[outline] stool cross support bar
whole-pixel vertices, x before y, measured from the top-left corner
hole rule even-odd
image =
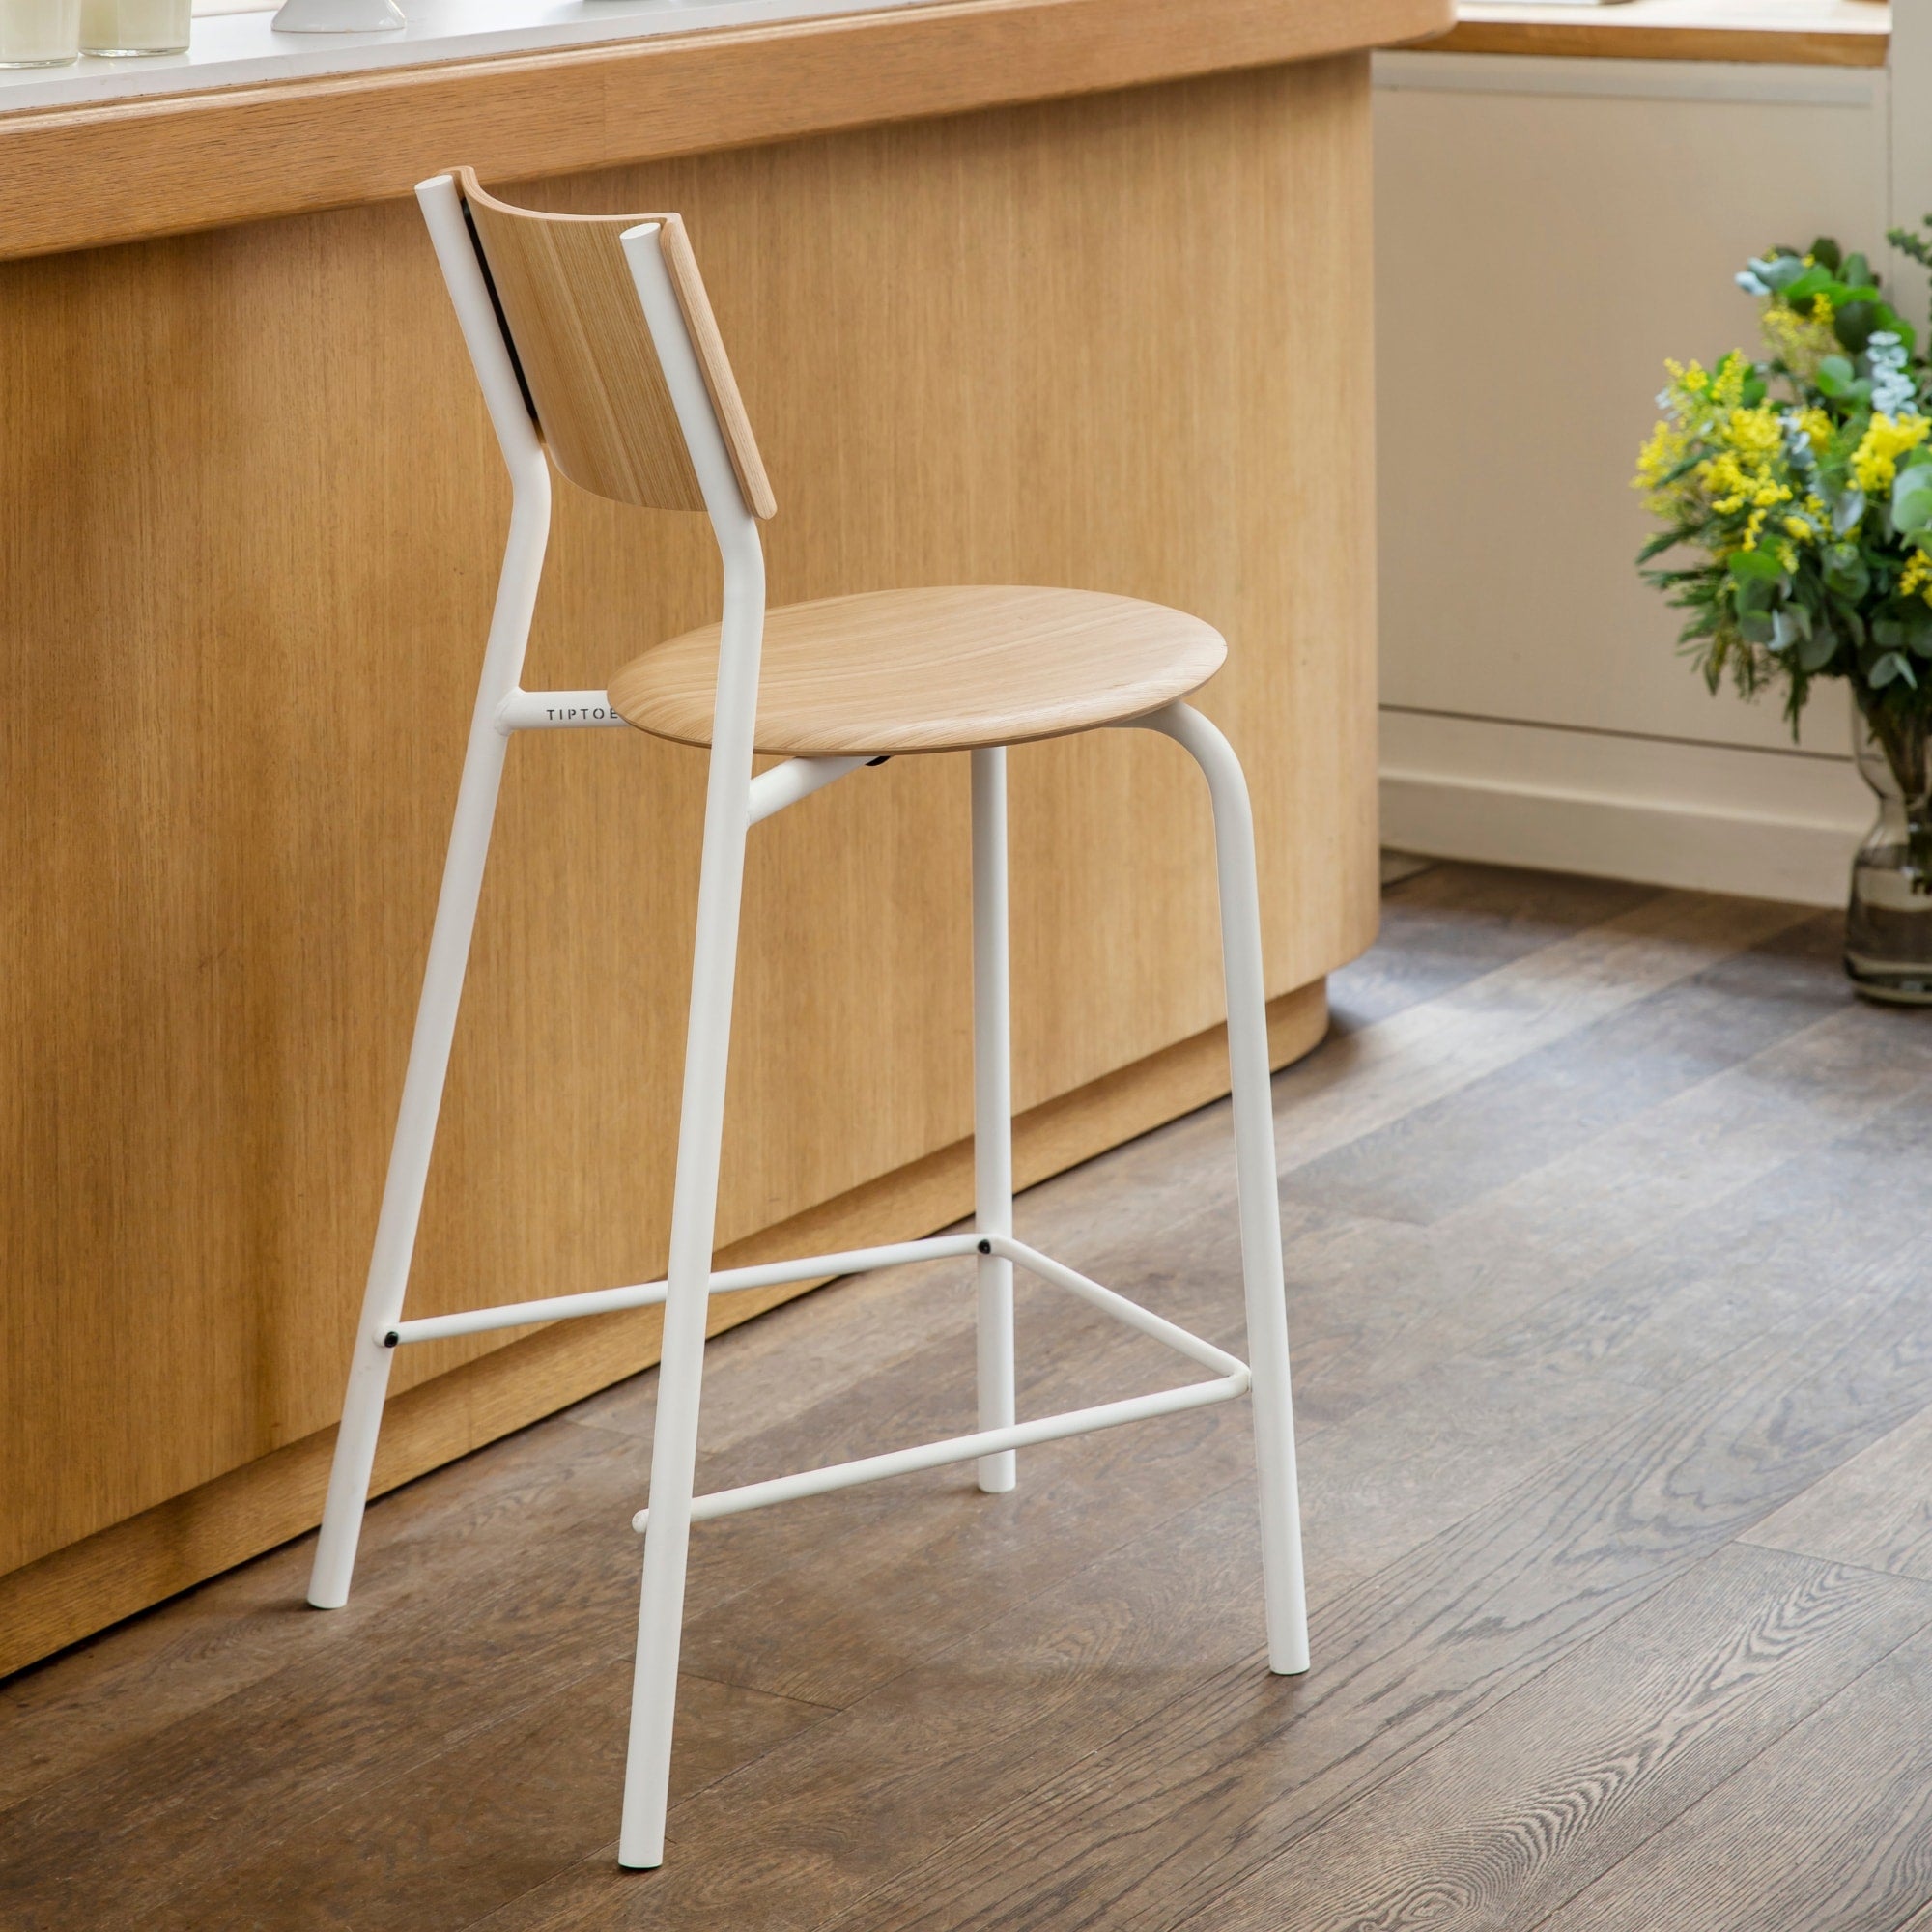
[[[1235,1399],[1249,1392],[1252,1377],[1246,1363],[1114,1292],[1010,1237],[992,1235],[979,1237],[943,1237],[952,1253],[955,1243],[1019,1266],[1216,1373],[1216,1379],[1180,1386],[796,1473],[692,1498],[691,1520],[700,1521],[942,1465],[998,1455],[1054,1440]],[[649,1509],[634,1516],[633,1528],[648,1529]]]

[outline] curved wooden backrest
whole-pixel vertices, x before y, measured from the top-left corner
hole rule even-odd
[[[663,252],[748,509],[761,519],[776,513],[772,492],[681,218],[675,214],[576,216],[521,209],[496,200],[466,168],[454,171],[541,432],[558,470],[578,484],[607,497],[639,506],[696,511],[706,508],[620,241],[623,232],[644,221],[660,223]]]

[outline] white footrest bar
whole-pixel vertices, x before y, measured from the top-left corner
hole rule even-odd
[[[398,1322],[380,1337],[385,1347],[611,1312],[663,1303],[667,1283],[658,1281]],[[710,1278],[710,1293],[730,1293],[810,1279],[865,1272],[916,1262],[959,1257],[979,1253],[979,1237],[969,1234],[929,1237],[902,1243],[806,1257],[715,1272]]]
[[[995,1235],[940,1237],[938,1242],[908,1244],[929,1248],[943,1244],[950,1253],[990,1253],[1073,1293],[1113,1318],[1217,1374],[1213,1379],[775,1478],[693,1498],[692,1520],[701,1521],[945,1464],[973,1460],[1229,1400],[1247,1393],[1253,1380],[1248,1366],[1231,1354],[1011,1237]],[[647,1530],[649,1510],[634,1515],[633,1528]]]
[[[691,1508],[693,1521],[705,1520],[915,1471],[981,1457],[1234,1399],[1248,1392],[1251,1378],[1246,1366],[1237,1364],[1236,1373],[1213,1380],[1163,1391],[799,1473],[696,1497]],[[649,1512],[646,1508],[632,1518],[635,1530],[647,1530]]]

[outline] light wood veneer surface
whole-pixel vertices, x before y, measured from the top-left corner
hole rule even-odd
[[[565,476],[597,494],[639,507],[701,513],[705,505],[622,245],[623,232],[649,221],[661,226],[660,244],[746,503],[757,517],[770,519],[777,506],[683,221],[676,213],[582,216],[520,209],[489,195],[467,166],[457,176],[551,458]]]
[[[1883,67],[1889,43],[1890,7],[1868,0],[1632,0],[1597,8],[1557,5],[1485,5],[1482,0],[1462,0],[1454,31],[1430,43],[1432,50],[1548,56]]]
[[[952,586],[840,597],[768,611],[759,682],[756,750],[773,754],[817,756],[932,753],[1051,738],[1144,715],[1198,689],[1222,667],[1227,647],[1217,632],[1196,617],[1143,601],[1090,592],[1017,586]],[[612,707],[638,727],[689,745],[710,744],[720,632],[711,624],[634,659],[610,684]]]

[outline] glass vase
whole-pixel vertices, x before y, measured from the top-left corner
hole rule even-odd
[[[1911,1005],[1932,1005],[1932,769],[1928,768],[1928,720],[1873,695],[1854,692],[1854,737],[1858,769],[1879,798],[1879,816],[1854,860],[1846,931],[1845,969],[1861,992],[1875,1000]]]

